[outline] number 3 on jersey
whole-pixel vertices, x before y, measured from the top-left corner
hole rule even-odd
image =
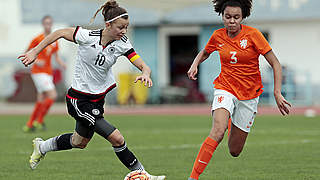
[[[230,51],[231,56],[231,60],[230,63],[232,64],[236,64],[237,62],[238,61],[236,56],[237,52],[235,51]]]
[[[105,60],[106,59],[104,55],[98,54],[97,58],[95,62],[95,66],[96,65],[102,66],[104,64]]]

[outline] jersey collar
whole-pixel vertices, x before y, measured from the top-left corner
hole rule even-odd
[[[232,40],[239,39],[237,38],[241,37],[241,35],[244,31],[244,26],[241,24],[240,23],[241,29],[240,27],[240,31],[236,36],[232,38],[228,36],[227,30],[225,27],[225,33],[228,38]]]
[[[107,43],[104,45],[103,46],[101,42],[102,38],[102,34],[103,30],[102,28],[100,31],[100,36],[99,45],[102,45],[103,49],[104,49],[109,45],[115,41],[116,40],[112,40]]]

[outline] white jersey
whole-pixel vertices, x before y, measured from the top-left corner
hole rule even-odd
[[[73,37],[75,43],[79,44],[77,57],[75,67],[74,75],[72,84],[72,88],[78,91],[91,94],[100,94],[105,93],[111,88],[115,87],[115,79],[113,74],[111,68],[116,62],[119,56],[125,55],[127,56],[134,51],[129,39],[125,36],[122,37],[121,40],[117,40],[110,42],[106,45],[101,45],[102,30],[90,30],[84,29],[78,26],[75,30]]]

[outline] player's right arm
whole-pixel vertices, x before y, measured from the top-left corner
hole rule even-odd
[[[209,57],[211,53],[217,50],[216,43],[217,32],[215,31],[214,31],[208,42],[203,50],[199,52],[195,59],[194,60],[190,68],[187,73],[189,78],[189,79],[193,80],[197,80],[196,76],[198,72],[198,66]]]
[[[75,28],[64,28],[66,29],[61,29],[54,32],[45,37],[45,39],[39,43],[36,47],[23,54],[18,57],[18,59],[20,59],[25,66],[27,66],[33,63],[36,59],[38,54],[45,48],[57,40],[61,38],[63,38],[69,41],[72,41],[73,43],[73,34],[75,30]]]
[[[195,76],[197,75],[198,71],[198,65],[200,64],[207,59],[210,55],[204,48],[202,51],[200,51],[194,60],[190,68],[187,73],[189,78],[189,79],[194,80],[198,79]]]

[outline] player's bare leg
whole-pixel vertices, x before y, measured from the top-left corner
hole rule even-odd
[[[233,124],[231,125],[231,129],[228,141],[228,145],[230,154],[234,157],[238,157],[242,151],[246,141],[248,134],[248,133],[243,131],[237,127]]]

